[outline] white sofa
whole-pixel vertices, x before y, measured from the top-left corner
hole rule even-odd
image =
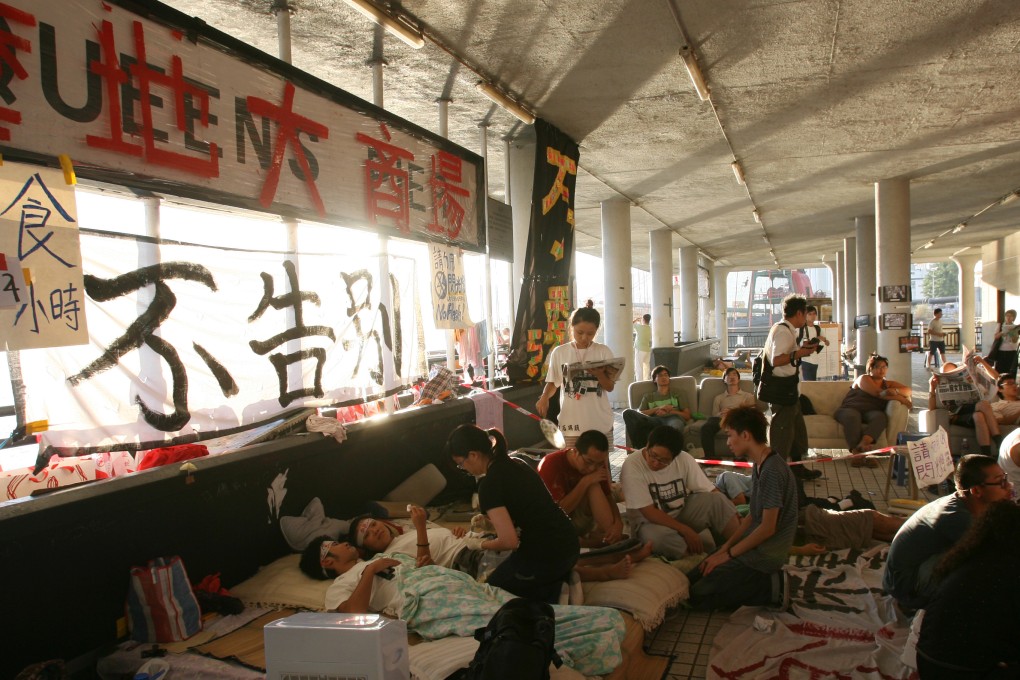
[[[835,411],[839,408],[852,384],[850,381],[802,381],[800,385],[801,393],[810,400],[816,415],[806,415],[805,419],[810,447],[818,449],[848,449],[843,428],[834,418]],[[898,401],[889,401],[886,408],[889,422],[884,434],[878,439],[877,446],[886,446],[895,444],[898,433],[906,431],[909,409]]]

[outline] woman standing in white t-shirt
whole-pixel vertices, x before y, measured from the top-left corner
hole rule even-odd
[[[550,397],[560,387],[560,409],[558,424],[569,449],[584,430],[595,430],[605,433],[609,441],[613,441],[613,417],[608,395],[615,388],[615,382],[609,375],[607,367],[593,368],[568,374],[567,367],[575,363],[588,363],[613,359],[612,352],[607,346],[593,341],[602,320],[589,299],[587,305],[574,311],[570,319],[572,341],[555,347],[549,354],[545,389],[536,403],[536,409],[541,417],[545,417],[548,411]]]
[[[1004,319],[993,336],[1000,343],[994,357],[988,357],[994,362],[995,370],[1001,375],[1015,375],[1017,370],[1018,335],[1020,335],[1020,326],[1016,325],[1017,314],[1016,310],[1009,310],[1005,312]]]

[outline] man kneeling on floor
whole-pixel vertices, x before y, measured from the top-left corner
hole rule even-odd
[[[734,506],[718,492],[693,458],[682,450],[683,437],[674,427],[663,425],[652,430],[643,449],[629,455],[621,469],[621,481],[630,525],[641,542],[652,542],[653,552],[674,560],[704,551],[703,542],[699,532],[708,529],[717,543],[730,537],[737,528],[738,520]]]
[[[691,582],[690,603],[695,609],[734,608],[745,605],[785,605],[784,599],[788,592],[783,583],[782,565],[786,562],[797,529],[798,511],[798,497],[795,478],[785,460],[771,449],[767,442],[768,423],[763,414],[753,407],[741,407],[730,411],[723,417],[722,426],[727,433],[727,443],[736,457],[745,457],[753,463],[750,512],[740,523],[739,527],[718,550],[687,575]]]

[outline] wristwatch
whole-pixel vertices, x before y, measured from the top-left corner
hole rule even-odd
[[[789,354],[790,364],[793,365],[796,359],[796,350]]]

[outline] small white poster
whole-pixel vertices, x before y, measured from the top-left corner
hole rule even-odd
[[[953,473],[954,467],[949,445],[949,440],[946,431],[940,427],[938,431],[930,436],[917,441],[909,441],[907,444],[910,463],[919,487],[937,484],[943,481]]]
[[[85,295],[74,191],[65,181],[62,171],[5,161],[0,167],[0,252],[5,270],[0,271],[0,288],[4,289],[4,301],[14,297],[14,305],[0,304],[0,349],[14,350],[81,345],[89,342],[84,306]]]
[[[463,268],[463,255],[460,249],[429,243],[431,278],[431,287],[435,326],[439,329],[447,329],[470,328],[473,324],[469,317],[466,293],[466,283]]]

